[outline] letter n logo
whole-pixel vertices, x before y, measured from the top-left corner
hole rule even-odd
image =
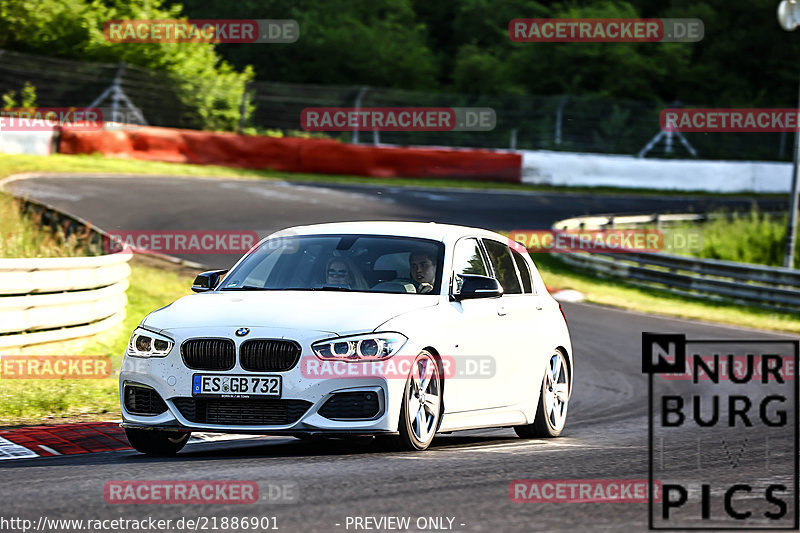
[[[666,334],[642,332],[642,372],[646,374],[653,373],[670,373],[681,374],[686,372],[686,340],[684,334]]]

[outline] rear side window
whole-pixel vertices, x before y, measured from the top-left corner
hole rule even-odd
[[[522,282],[524,293],[532,293],[532,284],[530,270],[528,265],[523,256],[519,253],[513,250],[511,250],[512,255],[517,266]]]
[[[518,294],[522,293],[520,283],[512,256],[510,250],[505,244],[490,240],[484,239],[483,241],[495,272],[496,278],[502,286],[505,294]]]

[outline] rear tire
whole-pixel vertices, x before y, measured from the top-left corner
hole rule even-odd
[[[563,353],[559,350],[555,350],[549,359],[542,382],[538,405],[534,422],[530,424],[513,427],[520,438],[551,438],[558,437],[562,432],[565,425],[570,394],[569,386],[570,382],[569,367]]]
[[[173,456],[184,447],[190,436],[190,432],[183,432],[156,430],[151,430],[132,428],[124,428],[129,442],[136,451],[147,455],[164,457],[167,456]]]
[[[438,363],[428,351],[422,351],[415,359],[411,373],[407,380],[404,391],[398,427],[398,444],[401,449],[409,451],[422,451],[428,448],[434,437],[439,425],[442,408],[442,385]]]

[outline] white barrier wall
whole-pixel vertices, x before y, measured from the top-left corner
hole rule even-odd
[[[768,162],[641,159],[631,156],[542,151],[521,151],[523,158],[522,181],[528,183],[573,186],[607,186],[660,189],[700,190],[714,192],[736,192],[740,191],[789,193],[793,168],[791,163]]]
[[[0,349],[62,340],[92,335],[119,323],[124,318],[127,302],[126,293],[129,283],[131,253],[117,253],[93,257],[39,258],[35,259],[13,258],[0,259],[0,334]]]
[[[50,155],[53,141],[54,130],[46,131],[0,131],[0,153],[11,154],[44,155]]]

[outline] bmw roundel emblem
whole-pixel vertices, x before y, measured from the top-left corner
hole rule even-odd
[[[249,328],[244,328],[244,327],[236,330],[235,335],[241,337],[245,336],[250,332]]]

